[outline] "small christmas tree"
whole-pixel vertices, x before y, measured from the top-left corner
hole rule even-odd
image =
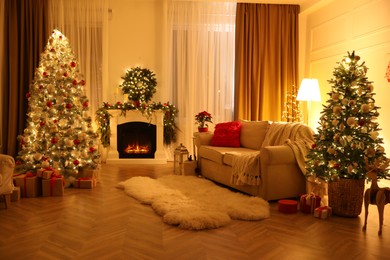
[[[88,101],[84,89],[85,81],[79,71],[77,62],[66,37],[60,32],[55,29],[49,39],[44,51],[41,55],[39,66],[35,71],[34,78],[27,94],[28,104],[27,122],[24,134],[18,137],[20,146],[17,158],[17,168],[18,172],[34,171],[41,168],[51,167],[62,172],[66,178],[77,175],[79,167],[96,168],[99,156],[97,149],[97,136],[92,127],[92,120],[88,114],[89,110]]]
[[[282,113],[282,119],[283,119],[287,122],[295,122],[302,123],[303,121],[303,115],[300,109],[300,102],[296,100],[297,96],[297,90],[295,86],[293,84],[292,91],[288,91],[287,94],[286,98],[287,100],[284,104],[284,110]]]
[[[384,142],[378,136],[379,126],[376,120],[379,114],[378,108],[375,104],[372,82],[368,81],[366,76],[367,68],[364,64],[360,62],[360,57],[353,52],[347,55],[338,65],[334,70],[333,75],[335,77],[328,81],[332,86],[329,99],[321,114],[318,130],[318,134],[315,135],[315,143],[307,155],[307,175],[316,177],[325,182],[336,180],[340,178],[357,179],[365,179],[367,170],[379,167],[386,162],[384,148],[380,145]],[[384,178],[388,177],[387,169],[379,173],[378,178]]]

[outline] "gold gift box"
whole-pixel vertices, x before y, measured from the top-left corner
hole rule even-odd
[[[64,181],[63,176],[56,176],[49,179],[42,179],[42,196],[46,197],[51,196],[63,196],[64,194]]]
[[[28,197],[26,198],[32,197],[36,197],[41,195],[41,183],[36,175],[31,174],[33,173],[28,173],[26,174],[18,174],[13,176],[13,178],[15,186],[20,187],[21,198],[22,197]]]

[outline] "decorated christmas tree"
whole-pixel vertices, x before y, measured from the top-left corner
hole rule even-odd
[[[97,136],[92,127],[92,120],[89,114],[89,102],[84,89],[86,83],[79,71],[78,64],[67,39],[61,32],[54,30],[40,58],[39,66],[35,71],[34,78],[27,93],[28,105],[27,122],[23,135],[17,137],[20,145],[16,160],[18,172],[36,171],[37,169],[50,167],[63,173],[65,177],[76,176],[80,168],[96,168],[98,163]]]
[[[386,162],[385,152],[382,146],[383,140],[379,136],[380,129],[376,120],[379,115],[378,108],[375,104],[373,86],[366,76],[367,70],[365,63],[360,61],[360,57],[353,52],[347,54],[334,70],[332,79],[328,81],[332,86],[327,103],[322,112],[319,123],[318,132],[315,136],[316,141],[311,150],[309,150],[307,157],[307,175],[315,177],[319,182],[324,181],[334,181],[340,178],[355,179],[364,179],[368,171],[372,169],[380,169]],[[378,178],[384,178],[388,177],[387,170],[378,171]]]

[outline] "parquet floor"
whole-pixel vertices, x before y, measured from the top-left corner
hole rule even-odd
[[[223,228],[204,231],[188,231],[164,224],[159,216],[148,206],[142,205],[122,191],[115,188],[115,184],[135,175],[157,177],[172,173],[172,163],[165,165],[102,165],[98,187],[92,190],[66,189],[64,197],[24,198],[17,202],[13,202],[7,210],[0,204],[0,259],[249,259],[390,259],[390,205],[385,210],[385,223],[382,237],[377,236],[378,225],[376,208],[371,206],[367,233],[361,231],[363,220],[362,216],[352,219],[333,216],[327,220],[321,220],[301,213],[288,215],[277,212],[277,202],[271,202],[271,217],[265,220],[253,222],[235,221]]]

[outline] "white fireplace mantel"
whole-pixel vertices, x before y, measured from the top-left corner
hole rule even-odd
[[[107,157],[106,163],[109,164],[113,163],[136,164],[167,164],[167,157],[164,148],[163,140],[164,136],[163,134],[164,128],[164,115],[163,111],[159,110],[154,111],[150,118],[143,115],[141,111],[135,110],[130,110],[126,111],[126,115],[121,115],[121,110],[109,110],[110,115],[113,115],[110,119],[110,129],[111,133],[110,140],[110,145]],[[153,158],[119,158],[119,153],[117,147],[117,126],[128,122],[143,122],[152,124],[156,126],[156,150]]]

